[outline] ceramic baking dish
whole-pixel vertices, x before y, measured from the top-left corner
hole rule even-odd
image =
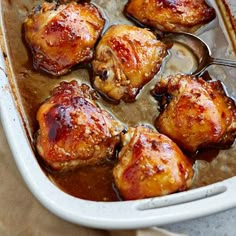
[[[231,177],[216,183],[183,192],[162,197],[133,201],[107,202],[98,202],[79,199],[67,194],[62,191],[50,181],[42,170],[35,156],[32,144],[32,135],[29,129],[29,122],[22,105],[24,101],[24,94],[20,94],[19,89],[19,79],[16,84],[16,75],[19,75],[19,63],[18,59],[25,54],[21,38],[21,26],[28,7],[31,5],[30,0],[13,1],[7,0],[1,0],[2,51],[0,61],[0,110],[1,120],[10,146],[15,160],[22,176],[29,188],[35,196],[45,207],[58,216],[71,222],[90,227],[105,229],[128,229],[162,225],[181,221],[199,217],[211,214],[231,208],[236,207],[236,177]],[[234,82],[228,80],[224,76],[224,82],[229,88],[230,95],[235,98],[235,93]],[[221,28],[225,34],[226,30],[223,28],[223,24],[218,11],[218,20],[210,28],[218,27],[217,33]],[[215,52],[222,55],[222,50],[228,57],[233,56],[224,48]],[[232,158],[236,156],[235,147],[229,154]],[[227,70],[228,76],[235,74],[235,70]],[[229,41],[225,40],[224,44],[228,50]],[[207,37],[207,32],[202,32],[202,38]],[[20,72],[24,75],[22,78],[27,75],[27,68],[26,71]],[[212,6],[216,7],[215,1],[211,1]],[[222,25],[219,28],[219,21]],[[214,48],[214,41],[211,46]],[[211,71],[214,74],[215,69]],[[234,172],[231,176],[236,175]]]

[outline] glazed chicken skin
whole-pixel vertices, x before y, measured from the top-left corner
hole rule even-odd
[[[115,149],[120,140],[120,134],[124,128],[119,121],[115,120],[110,114],[96,105],[95,100],[95,92],[86,85],[84,84],[78,85],[76,81],[64,82],[54,89],[50,98],[43,103],[39,109],[37,115],[37,120],[39,124],[39,128],[36,145],[39,154],[42,158],[52,169],[59,170],[66,170],[86,165],[90,165],[99,163],[110,157],[114,154]]]
[[[215,10],[207,5],[204,0],[140,0],[129,0],[126,6],[124,11],[127,16],[135,19],[141,23],[145,25],[150,26],[164,32],[182,32],[180,31],[189,32],[193,32],[197,30],[200,26],[209,22],[214,19],[216,15]]]
[[[154,95],[172,96],[172,97],[169,103],[163,104],[165,108],[157,118],[155,122],[156,128],[162,133],[166,135],[176,142],[181,147],[187,151],[194,152],[198,149],[211,146],[221,148],[230,146],[234,142],[236,135],[236,109],[233,100],[227,97],[220,81],[206,82],[202,78],[198,78],[188,75],[179,75],[164,78],[158,83],[156,85],[153,91]]]
[[[58,76],[67,73],[71,67],[79,63],[89,61],[92,59],[94,46],[102,31],[105,21],[97,8],[91,4],[86,3],[80,4],[74,2],[59,5],[53,2],[53,3],[44,2],[41,6],[35,7],[32,12],[25,21],[24,26],[25,39],[33,55],[33,65],[35,69],[40,69],[54,75]]]
[[[141,126],[134,128],[129,128],[128,132],[122,136],[122,148],[118,156],[119,160],[113,171],[114,178],[117,189],[124,200],[133,200],[159,196],[166,195],[175,192],[185,190],[191,186],[194,173],[190,162],[174,142],[164,135],[159,133],[152,128]]]
[[[95,57],[92,63],[93,67],[94,76],[92,81],[95,88],[108,99],[118,104],[122,100],[128,102],[134,101],[136,96],[141,88],[154,77],[154,76],[159,70],[162,61],[166,54],[166,47],[162,42],[158,41],[153,33],[146,29],[139,28],[135,26],[121,25],[115,25],[110,27],[104,35],[96,48]]]

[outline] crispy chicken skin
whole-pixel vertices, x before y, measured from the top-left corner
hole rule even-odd
[[[40,69],[56,76],[67,73],[71,67],[78,63],[91,60],[93,56],[93,49],[96,42],[102,31],[105,21],[96,7],[88,3],[80,4],[73,2],[66,4],[58,5],[55,3],[44,2],[41,6],[35,7],[32,12],[25,21],[24,26],[25,39],[30,48],[33,55],[33,64],[35,69]]]
[[[116,186],[124,200],[132,200],[165,195],[175,192],[185,190],[191,186],[194,173],[190,162],[174,142],[172,141],[166,136],[148,127],[138,126],[137,128],[129,128],[127,133],[123,135],[122,140],[123,146],[119,154],[119,160],[113,171],[114,178]]]
[[[112,101],[117,103],[121,100],[130,102],[134,101],[136,96],[141,88],[154,77],[154,76],[159,70],[162,61],[166,54],[166,46],[161,42],[157,40],[153,33],[146,29],[139,28],[135,26],[121,25],[115,25],[110,27],[99,43],[96,49],[95,58],[92,63],[94,72],[93,83],[95,88],[106,97]]]
[[[49,166],[56,170],[65,170],[84,165],[89,165],[99,163],[105,159],[113,155],[116,146],[120,140],[120,134],[124,127],[107,112],[96,105],[94,95],[96,93],[85,84],[78,85],[76,81],[69,82],[71,83],[65,82],[61,83],[60,86],[54,89],[50,98],[43,103],[39,109],[37,115],[37,119],[39,123],[39,130],[37,138],[37,149],[39,154]]]
[[[216,15],[215,10],[207,5],[204,0],[129,0],[125,8],[126,15],[135,19],[145,25],[150,26],[157,29],[162,31],[175,32],[185,31],[186,32],[194,32],[202,25],[209,22],[214,19]]]
[[[190,152],[195,152],[197,149],[212,146],[221,148],[224,147],[228,147],[234,142],[236,135],[236,108],[233,100],[227,97],[220,81],[207,82],[200,78],[195,78],[189,75],[179,75],[168,77],[157,83],[152,93],[156,95],[173,96],[170,101],[155,121],[155,125],[158,130],[172,139],[182,148]]]

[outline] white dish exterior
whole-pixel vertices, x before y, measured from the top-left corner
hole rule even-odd
[[[134,201],[112,202],[96,202],[78,199],[65,193],[55,186],[46,176],[40,167],[35,157],[25,131],[24,124],[22,117],[18,111],[17,104],[13,95],[14,86],[9,82],[6,71],[3,57],[1,53],[0,66],[0,111],[1,119],[10,147],[19,170],[23,178],[31,191],[35,196],[45,207],[58,216],[64,219],[74,223],[90,227],[105,229],[127,229],[140,228],[167,224],[195,218],[211,214],[231,208],[236,207],[236,177],[214,184],[185,192],[178,193],[163,197]]]

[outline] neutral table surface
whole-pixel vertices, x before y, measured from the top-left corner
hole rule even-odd
[[[24,183],[18,171],[10,151],[1,126],[0,124],[0,236],[42,236],[75,236],[126,236],[157,236],[172,235],[165,232],[155,232],[147,230],[139,231],[110,231],[112,232],[90,229],[71,224],[60,219],[52,214],[41,205],[32,195]],[[211,216],[176,224],[160,227],[174,233],[195,236],[201,235],[206,236],[232,236],[236,235],[236,208],[222,213]]]

